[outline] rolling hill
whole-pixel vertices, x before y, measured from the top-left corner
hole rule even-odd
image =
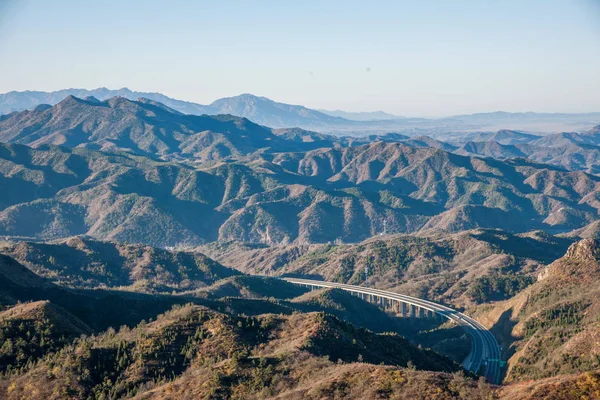
[[[403,325],[370,304],[339,290],[310,291],[290,284],[273,285],[273,280],[257,277],[237,276],[216,282],[212,286],[172,295],[164,295],[85,289],[87,272],[75,263],[69,271],[60,260],[78,261],[75,251],[82,252],[81,265],[102,266],[102,260],[112,261],[104,269],[127,271],[134,265],[164,265],[165,253],[145,247],[94,242],[77,238],[61,243],[4,245],[0,252],[27,259],[28,270],[6,254],[0,257],[0,303],[6,311],[0,312],[0,334],[12,344],[0,346],[0,357],[10,372],[0,379],[1,397],[17,398],[27,392],[30,398],[48,398],[52,393],[86,397],[90,393],[147,398],[177,393],[177,397],[207,395],[218,389],[223,396],[239,395],[248,398],[301,393],[301,397],[323,397],[352,382],[343,396],[361,398],[387,388],[387,393],[435,393],[442,398],[466,397],[540,398],[577,393],[593,395],[597,379],[593,371],[599,368],[594,341],[597,334],[597,282],[600,277],[600,243],[589,239],[571,245],[563,257],[551,262],[571,242],[538,232],[513,236],[500,231],[476,231],[438,238],[384,237],[356,245],[330,246],[310,245],[305,253],[284,264],[304,276],[316,275],[311,271],[345,270],[352,260],[355,274],[368,262],[373,273],[370,285],[385,288],[385,268],[393,264],[413,282],[436,281],[436,274],[448,274],[437,283],[448,282],[453,274],[468,285],[456,283],[447,292],[474,300],[472,288],[480,287],[489,298],[465,303],[471,313],[492,325],[510,359],[507,384],[497,390],[457,372],[457,365],[394,334],[378,334],[358,328],[339,318],[364,326],[403,332]],[[414,342],[427,343],[440,352],[451,351],[441,344],[452,343],[453,329],[430,328],[415,332],[406,331]],[[509,296],[497,298],[484,287],[498,287],[497,282],[481,282],[481,278],[538,275],[538,279],[513,292],[495,293]],[[82,276],[70,286],[84,289],[68,289],[56,284],[78,273]],[[56,273],[41,278],[30,270],[48,271],[56,264]],[[162,279],[162,270],[154,268],[147,273]],[[182,262],[183,253],[171,252],[169,256]],[[219,371],[220,380],[214,381],[208,371]],[[390,387],[388,373],[399,380]],[[441,271],[430,270],[434,265],[445,265]],[[45,383],[31,390],[32,381]],[[528,379],[544,379],[533,385]],[[33,339],[29,342],[18,339],[26,336]],[[258,375],[267,377],[265,381],[256,380]],[[109,326],[128,325],[116,330]],[[409,286],[395,289],[406,292]]]
[[[82,147],[105,151],[121,151],[150,157],[177,158],[188,158],[196,162],[244,156],[262,149],[276,149],[280,151],[295,151],[315,147],[309,143],[289,141],[273,134],[270,129],[255,124],[246,119],[229,115],[211,116],[184,115],[159,103],[143,99],[134,101],[117,96],[103,102],[81,99],[71,96],[51,107],[39,107],[33,110],[9,115],[0,120],[0,141],[30,145],[36,147],[43,145],[60,145],[68,147]]]
[[[365,283],[383,289],[450,304],[456,307],[468,307],[513,296],[535,281],[536,276],[545,265],[560,257],[574,239],[557,238],[540,231],[514,235],[498,230],[479,230],[446,235],[416,236],[410,235],[388,235],[369,239],[359,244],[262,246],[242,245],[237,243],[219,244],[213,243],[200,247],[201,251],[224,264],[248,273],[281,276],[299,276],[358,285]],[[365,282],[366,268],[370,274]]]
[[[5,398],[46,398],[103,396],[124,397],[188,396],[258,398],[277,394],[320,398],[336,388],[325,380],[315,386],[314,379],[319,376],[334,377],[343,386],[358,379],[365,383],[354,386],[344,397],[359,398],[382,392],[420,392],[426,390],[449,399],[460,393],[492,393],[490,387],[460,373],[459,365],[429,350],[421,349],[394,333],[378,334],[354,326],[322,310],[345,316],[350,315],[359,323],[373,324],[378,317],[392,321],[382,311],[343,292],[331,291],[302,296],[295,301],[278,304],[271,299],[221,299],[204,300],[191,296],[159,296],[115,291],[67,289],[40,278],[6,255],[0,257],[0,304],[4,309],[0,314],[0,358],[4,374],[0,378],[0,397]],[[272,308],[291,306],[289,313],[265,314],[269,303]],[[41,247],[49,252],[43,256],[57,255],[57,249]],[[88,242],[84,251],[92,246]]]
[[[585,132],[579,133],[564,133],[548,135],[534,140],[528,139],[521,142],[517,141],[510,143],[494,140],[498,135],[480,134],[463,143],[456,149],[446,149],[460,155],[490,157],[498,159],[525,158],[538,162],[553,165],[571,171],[579,170],[598,175],[599,171],[598,166],[600,154],[598,126]],[[443,148],[430,139],[431,145],[425,141],[419,142],[427,147]],[[410,141],[404,141],[405,144],[410,144]]]
[[[60,242],[50,243],[17,242],[3,245],[0,249],[2,253],[10,256],[38,275],[61,285],[81,289],[105,288],[110,289],[133,290],[140,292],[179,292],[192,290],[211,285],[218,280],[240,274],[235,270],[226,268],[202,254],[163,250],[142,245],[101,242],[75,237]]]
[[[538,140],[543,140],[540,136],[512,130],[503,129],[496,132],[484,132],[469,134],[465,136],[465,141],[476,142],[496,142],[502,145],[512,145],[529,143]]]
[[[73,149],[45,145],[36,149],[20,145],[0,145],[0,180],[9,195],[0,199],[0,235],[48,240],[84,235],[97,239],[165,246],[193,246],[217,240],[272,244],[296,243],[357,242],[383,232],[385,220],[387,233],[452,232],[477,228],[498,228],[518,232],[535,230],[568,231],[586,226],[597,219],[600,178],[580,172],[569,172],[521,159],[504,161],[466,157],[431,148],[415,148],[396,143],[376,142],[366,145],[290,153],[266,154],[246,160],[222,162],[196,167],[125,154],[111,154],[79,148]]]
[[[489,387],[478,388],[474,381],[463,377],[463,384],[457,388],[460,376],[425,371],[456,371],[456,366],[432,352],[418,349],[397,335],[378,335],[351,326],[334,317],[317,313],[296,315],[287,317],[270,315],[255,317],[241,317],[220,313],[198,306],[188,305],[161,315],[154,322],[104,333],[95,337],[85,337],[48,357],[42,362],[5,380],[0,388],[3,398],[18,398],[26,392],[30,399],[67,395],[84,398],[94,394],[115,397],[158,398],[168,397],[187,398],[261,398],[278,395],[320,399],[339,385],[324,381],[314,384],[318,376],[336,377],[340,385],[345,386],[344,382],[365,380],[363,385],[354,385],[344,398],[367,398],[384,388],[392,392],[427,390],[450,399],[459,390],[474,393],[478,390],[492,391]],[[89,370],[90,374],[80,375],[83,370]],[[407,369],[407,364],[420,371]]]

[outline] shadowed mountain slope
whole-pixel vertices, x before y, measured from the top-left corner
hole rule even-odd
[[[432,352],[418,349],[400,337],[393,335],[377,335],[351,326],[334,317],[316,313],[285,317],[269,315],[248,318],[232,316],[201,307],[188,305],[161,315],[155,322],[79,340],[22,373],[13,375],[0,389],[5,399],[19,398],[26,390],[30,399],[47,398],[53,393],[67,393],[84,398],[94,393],[112,397],[159,398],[163,397],[192,398],[234,398],[257,399],[280,394],[287,397],[298,392],[304,398],[322,398],[329,388],[320,385],[306,393],[304,387],[318,375],[337,375],[342,382],[365,378],[367,385],[359,385],[345,398],[363,398],[374,392],[367,383],[384,381],[390,377],[412,376],[412,383],[400,385],[390,390],[412,390],[429,380],[440,382],[432,386],[435,393],[447,393],[446,398],[451,398],[458,388],[452,388],[451,374],[420,373],[404,369],[410,362],[418,370],[455,371],[457,366]],[[475,391],[477,386],[466,381],[463,390]],[[79,373],[93,366],[88,376]],[[32,382],[37,382],[34,389],[28,389]],[[377,371],[376,377],[368,377]]]
[[[12,257],[40,276],[50,279],[54,282],[66,286],[78,288],[110,288],[133,289],[137,291],[154,292],[186,291],[208,286],[218,280],[240,274],[235,270],[229,269],[201,254],[164,250],[141,245],[101,242],[75,237],[61,242],[51,243],[18,242],[3,246],[0,251]]]
[[[585,239],[570,246],[565,255],[547,266],[538,276],[538,281],[513,298],[496,304],[492,307],[482,306],[475,317],[494,326],[509,362],[507,381],[522,381],[596,370],[600,369],[600,353],[597,344],[600,337],[600,295],[598,282],[600,282],[600,242],[593,239]]]
[[[278,306],[273,300],[220,299],[206,300],[208,307],[188,303],[158,316],[173,304],[202,299],[179,296],[151,296],[143,294],[65,289],[39,278],[7,256],[0,256],[1,300],[13,291],[16,296],[13,302],[0,301],[7,310],[0,312],[0,331],[3,340],[0,357],[7,372],[0,377],[0,397],[5,398],[46,398],[103,396],[116,398],[153,396],[177,393],[178,398],[211,396],[218,392],[225,398],[263,398],[268,395],[303,393],[302,398],[313,396],[303,388],[323,373],[349,383],[365,378],[365,385],[355,385],[345,397],[360,398],[373,392],[371,384],[384,385],[392,377],[404,377],[397,385],[385,390],[420,392],[423,386],[450,399],[461,391],[492,393],[490,389],[459,373],[459,365],[429,350],[422,350],[396,334],[378,334],[356,327],[331,315],[310,310],[330,310],[339,315],[351,315],[359,323],[372,322],[377,316],[392,321],[375,307],[339,291],[320,292],[298,298],[294,303],[282,302],[279,307],[293,306],[289,313],[259,315],[244,312],[253,308],[252,302],[264,302],[256,308],[269,309],[265,305]],[[330,390],[324,381],[316,394],[321,397]],[[37,298],[45,300],[15,305],[16,300],[29,300]],[[366,308],[376,312],[361,320]],[[383,376],[370,376],[374,370]],[[289,285],[301,292],[306,289]],[[222,378],[214,381],[215,372]],[[109,312],[113,320],[105,320]],[[111,327],[125,324],[117,330]]]
[[[145,99],[133,101],[119,96],[103,101],[81,99],[70,96],[52,107],[45,107],[6,116],[0,120],[0,141],[30,145],[36,147],[46,144],[60,145],[68,147],[82,147],[106,151],[121,151],[153,157],[191,159],[195,162],[243,156],[264,149],[274,149],[279,152],[315,148],[312,143],[288,141],[272,133],[270,129],[256,124],[244,118],[227,115],[208,116],[184,115],[160,103]]]
[[[502,161],[464,157],[437,149],[408,147],[399,143],[376,142],[369,145],[270,155],[234,162],[224,162],[198,167],[123,154],[108,154],[86,149],[71,149],[45,145],[36,149],[19,145],[0,145],[0,180],[8,195],[0,199],[0,235],[48,240],[80,235],[101,239],[158,246],[192,246],[216,240],[272,244],[295,243],[357,242],[382,232],[399,233],[454,231],[478,228],[501,228],[511,231],[527,231],[538,229],[569,231],[595,222],[600,206],[600,178],[580,172],[569,172],[523,160]]]
[[[269,275],[297,276],[360,285],[365,283],[365,269],[370,273],[366,285],[463,307],[511,297],[533,282],[543,266],[560,257],[571,243],[572,239],[557,238],[540,231],[516,235],[497,230],[475,230],[448,235],[416,236],[410,235],[390,235],[369,239],[359,244],[333,245],[317,245],[255,246],[232,243],[203,245],[200,250],[226,265],[235,267],[245,272]]]

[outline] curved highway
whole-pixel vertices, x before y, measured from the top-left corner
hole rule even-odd
[[[471,352],[463,362],[463,368],[477,374],[483,367],[485,376],[490,383],[499,384],[501,377],[501,359],[500,346],[491,332],[476,320],[464,314],[445,306],[426,300],[391,292],[365,287],[323,281],[293,278],[280,278],[290,283],[314,287],[337,288],[354,293],[373,296],[380,298],[411,305],[431,312],[456,322],[463,327],[472,338],[472,345]]]

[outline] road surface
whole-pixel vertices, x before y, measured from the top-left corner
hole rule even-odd
[[[331,288],[337,288],[354,293],[365,295],[371,295],[376,297],[410,305],[429,311],[456,322],[463,327],[472,338],[472,345],[471,352],[463,362],[463,367],[472,372],[477,373],[483,368],[485,377],[490,383],[499,384],[501,379],[501,359],[500,346],[490,331],[477,321],[464,314],[445,306],[426,300],[387,291],[364,287],[323,281],[294,278],[280,278],[288,282],[305,286]]]

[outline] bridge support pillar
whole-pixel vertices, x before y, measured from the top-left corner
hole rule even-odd
[[[419,310],[418,317],[421,318],[425,318],[425,309],[421,308],[419,308]]]
[[[410,304],[409,307],[409,313],[411,318],[415,318],[416,314],[416,307],[414,305]]]

